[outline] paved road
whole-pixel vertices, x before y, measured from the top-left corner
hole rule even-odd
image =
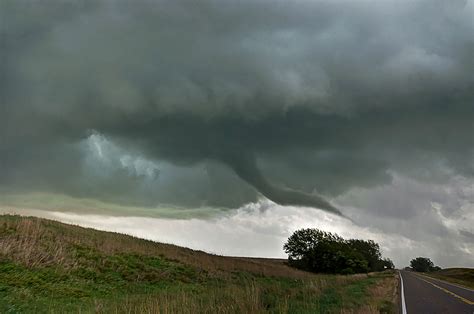
[[[474,290],[464,288],[439,280],[430,278],[408,271],[400,271],[403,284],[404,299],[406,306],[406,313],[410,314],[427,313],[433,314],[438,313],[446,313],[461,314],[463,313],[474,314]],[[402,297],[402,314],[403,312],[403,299]]]

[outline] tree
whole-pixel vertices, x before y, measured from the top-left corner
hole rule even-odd
[[[368,264],[369,271],[380,271],[384,270],[384,264],[381,258],[381,254],[379,245],[372,240],[367,241],[358,239],[351,239],[347,241],[347,242],[350,247],[355,251],[359,253],[364,257]]]
[[[439,271],[443,269],[439,266],[435,266],[430,270],[433,271]]]
[[[337,235],[316,229],[307,228],[298,230],[293,233],[283,247],[286,253],[289,255],[288,260],[290,265],[303,269],[311,271],[319,270],[321,271],[325,271],[332,267],[331,265],[335,260],[334,252],[337,251],[337,243],[342,243],[343,239]]]
[[[308,229],[296,230],[288,239],[283,248],[288,255],[288,259],[289,265],[295,267],[309,271],[316,272],[349,274],[383,270],[387,268],[393,268],[393,263],[389,260],[382,260],[379,245],[371,240],[367,241],[354,239],[346,240],[336,234],[315,229]]]
[[[431,271],[434,267],[434,263],[428,258],[424,257],[418,257],[416,258],[411,260],[410,263],[411,268],[415,271],[420,272],[427,272]]]
[[[394,269],[395,267],[393,261],[388,258],[386,258],[382,260],[383,269]]]

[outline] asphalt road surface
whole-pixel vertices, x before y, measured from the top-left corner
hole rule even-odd
[[[410,314],[427,313],[433,314],[438,313],[446,313],[461,314],[463,313],[474,314],[474,290],[462,287],[439,280],[430,278],[408,271],[400,271],[402,299],[401,302],[401,312]]]

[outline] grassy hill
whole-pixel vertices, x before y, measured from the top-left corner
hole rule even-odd
[[[470,268],[447,268],[434,272],[426,273],[426,275],[436,278],[444,280],[450,282],[472,288],[474,289],[474,269]]]
[[[0,313],[44,312],[119,313],[333,313],[390,313],[395,311],[396,289],[397,284],[396,275],[392,272],[346,276],[310,274],[288,267],[283,260],[229,257],[217,256],[172,245],[158,243],[120,234],[94,230],[38,218],[5,215],[0,217]]]

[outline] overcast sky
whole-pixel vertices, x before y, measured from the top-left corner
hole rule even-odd
[[[250,1],[144,1],[58,1],[5,0],[0,2],[0,206],[5,210],[26,208],[48,210],[37,214],[224,254],[241,255],[283,256],[282,245],[287,236],[297,228],[314,226],[350,237],[371,238],[381,243],[384,253],[402,267],[413,257],[426,254],[441,266],[474,266],[474,1],[470,0]]]

